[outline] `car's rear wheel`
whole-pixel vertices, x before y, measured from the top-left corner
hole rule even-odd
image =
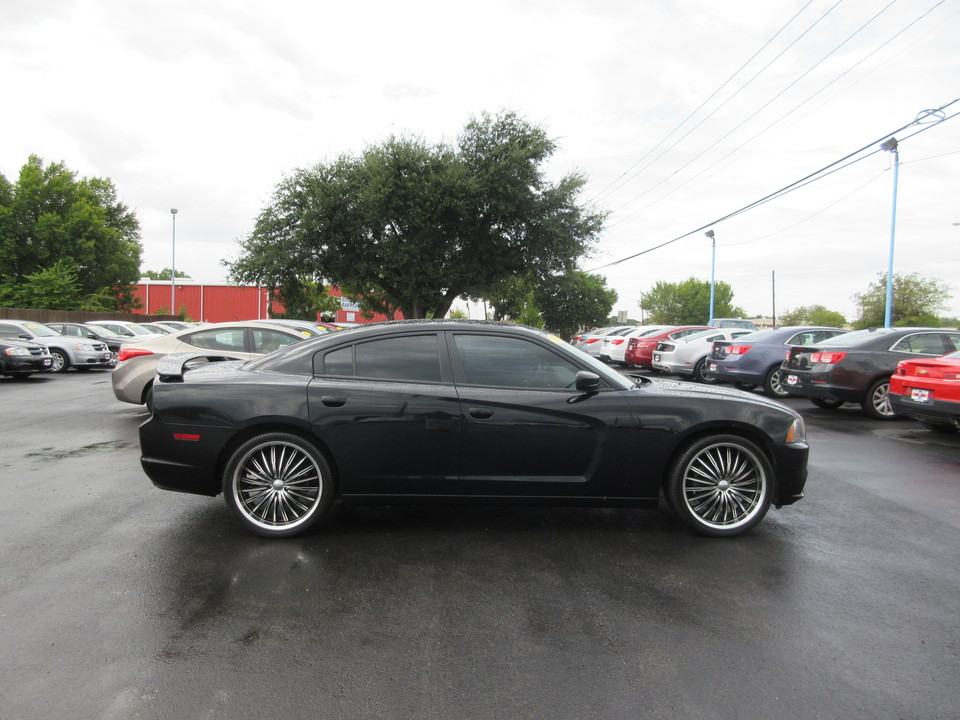
[[[881,378],[873,383],[868,390],[864,400],[861,404],[863,410],[865,414],[874,419],[883,420],[892,420],[901,416],[894,409],[889,398],[889,378]]]
[[[770,368],[765,376],[763,386],[764,393],[769,397],[777,399],[785,398],[791,396],[783,382],[783,374],[779,365]]]
[[[56,373],[65,372],[70,366],[69,358],[64,351],[58,348],[50,348],[50,352],[52,359],[50,370],[50,372]]]
[[[817,407],[823,409],[837,409],[843,405],[843,401],[824,398],[810,398],[811,403]]]
[[[670,468],[667,478],[665,491],[672,507],[685,524],[704,535],[719,537],[738,535],[748,530],[760,522],[770,507],[773,490],[773,471],[768,459],[756,444],[738,435],[719,434],[703,437],[685,446]]]
[[[318,522],[329,508],[333,494],[333,482],[329,464],[321,451],[308,441],[291,433],[275,432],[258,435],[244,443],[231,454],[223,476],[223,489],[227,506],[253,532],[266,537],[285,537],[303,533]]]
[[[717,382],[716,377],[706,372],[707,364],[707,358],[701,358],[695,366],[693,374],[695,380],[702,383],[713,384]]]

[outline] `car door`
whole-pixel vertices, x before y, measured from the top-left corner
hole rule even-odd
[[[574,388],[580,365],[545,340],[485,332],[456,331],[448,333],[451,364],[459,393],[463,422],[460,492],[481,496],[519,496],[586,497],[621,496],[629,457],[630,415],[622,392],[609,387],[594,393],[581,393]]]
[[[316,356],[314,374],[308,392],[310,423],[315,433],[324,440],[333,456],[344,495],[407,496],[448,494],[459,475],[459,463],[461,422],[459,402],[446,359],[441,357],[439,334],[435,333],[401,334],[339,345]]]

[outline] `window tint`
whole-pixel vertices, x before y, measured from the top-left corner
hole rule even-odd
[[[571,362],[546,348],[521,338],[458,334],[454,337],[461,364],[464,379],[467,384],[476,385],[538,389],[557,389],[573,387],[579,368]]]
[[[341,375],[350,376],[354,375],[353,358],[353,345],[326,353],[324,357],[324,373],[332,375]]]
[[[946,337],[948,345],[948,349],[960,350],[960,333],[952,332],[954,333],[946,333]]]
[[[297,342],[297,338],[287,334],[268,329],[255,329],[251,331],[253,347],[253,352],[261,353],[265,354]]]
[[[432,334],[387,338],[361,343],[354,345],[354,356],[355,374],[358,377],[426,382],[439,382],[441,378],[439,353],[437,336]]]
[[[947,351],[940,333],[925,333],[906,336],[896,343],[892,349],[896,351],[921,354],[932,354],[941,355]]]
[[[243,328],[232,328],[228,329],[213,329],[196,332],[185,338],[186,342],[199,348],[222,351],[245,352],[244,333]]]

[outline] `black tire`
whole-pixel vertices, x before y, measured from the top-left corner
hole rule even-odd
[[[844,401],[825,398],[810,398],[810,401],[818,408],[831,410],[840,408],[844,403]]]
[[[955,426],[947,424],[924,421],[920,421],[920,424],[926,429],[936,433],[945,434],[950,434],[955,432],[958,430]]]
[[[754,390],[757,386],[755,384],[740,382],[734,382],[734,387],[740,390],[749,392]]]
[[[251,531],[265,537],[288,537],[304,533],[323,518],[333,499],[333,479],[329,464],[321,451],[311,443],[298,435],[281,432],[272,432],[257,436],[245,442],[232,453],[223,474],[223,489],[226,504],[233,514]]]
[[[57,348],[50,348],[50,353],[52,357],[51,367],[49,372],[54,373],[60,373],[65,372],[70,366],[69,358],[65,351]]]
[[[685,524],[701,534],[714,537],[728,537],[744,533],[762,520],[770,506],[775,482],[772,468],[765,454],[755,443],[740,436],[731,434],[715,434],[695,440],[684,447],[668,471],[665,490],[671,506]]]
[[[699,382],[709,384],[715,384],[717,381],[716,377],[710,374],[706,373],[705,369],[707,364],[707,358],[705,357],[699,360],[694,367],[693,376],[694,379]]]
[[[861,404],[864,413],[869,417],[879,420],[893,420],[902,416],[894,409],[889,399],[889,378],[880,378],[871,384]]]
[[[153,396],[152,381],[147,387],[144,393],[143,398],[143,402],[145,406],[147,411],[152,415],[153,411]]]
[[[777,399],[789,398],[791,394],[783,384],[783,374],[780,365],[776,365],[768,370],[763,383],[763,393],[769,397]]]

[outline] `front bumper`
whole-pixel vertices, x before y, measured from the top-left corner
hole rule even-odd
[[[805,443],[785,444],[772,446],[776,478],[776,489],[772,503],[777,507],[793,504],[802,498],[807,476],[807,466],[809,451],[809,446]]]

